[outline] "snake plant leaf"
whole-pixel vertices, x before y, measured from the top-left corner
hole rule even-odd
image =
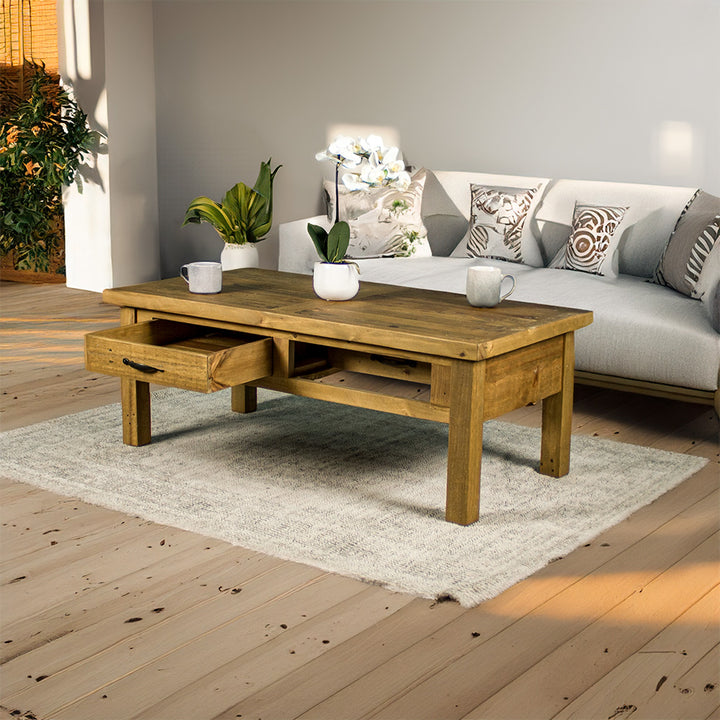
[[[206,222],[212,225],[225,242],[241,244],[258,242],[270,231],[272,224],[272,198],[274,178],[281,165],[271,170],[271,159],[261,164],[255,186],[251,189],[241,181],[228,190],[220,204],[204,196],[196,198],[189,206],[183,224]]]
[[[260,170],[255,185],[253,189],[264,202],[258,204],[257,223],[254,230],[258,237],[262,237],[269,232],[272,224],[273,200],[273,194],[272,190],[275,176],[282,165],[278,165],[273,171],[271,167],[272,158],[269,158],[267,162],[261,164]]]
[[[221,206],[211,199],[204,196],[201,196],[192,201],[187,210],[183,224],[207,222],[213,226],[224,239],[232,236],[232,224],[228,215]]]

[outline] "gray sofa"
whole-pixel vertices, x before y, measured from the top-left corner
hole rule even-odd
[[[720,333],[717,324],[720,275],[717,271],[720,243],[714,248],[710,282],[701,299],[692,298],[668,287],[650,282],[679,218],[698,189],[634,184],[439,171],[427,173],[422,203],[422,215],[433,257],[360,259],[361,280],[464,293],[467,267],[474,264],[494,264],[516,278],[516,289],[510,299],[593,310],[594,323],[576,334],[576,377],[579,382],[710,404],[720,413]],[[471,183],[508,188],[539,188],[533,199],[522,231],[541,253],[532,265],[487,258],[467,257]],[[575,202],[597,205],[621,205],[627,209],[618,230],[619,243],[613,258],[614,270],[607,276],[550,267],[569,239]],[[325,215],[280,224],[279,270],[310,274],[317,256],[306,230],[307,222],[331,226]]]

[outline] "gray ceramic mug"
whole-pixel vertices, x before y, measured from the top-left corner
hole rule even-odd
[[[182,265],[180,273],[183,278],[188,284],[190,293],[207,294],[219,293],[222,288],[222,265],[218,262],[194,262]]]
[[[499,268],[491,266],[472,266],[467,269],[466,286],[466,296],[470,304],[477,307],[494,307],[511,294],[515,288],[515,278],[510,275],[503,275]],[[502,282],[507,279],[511,280],[512,284],[510,288],[506,293],[501,295],[501,288]]]

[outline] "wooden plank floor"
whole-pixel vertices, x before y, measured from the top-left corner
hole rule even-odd
[[[712,462],[686,482],[591,542],[477,608],[465,611],[455,603],[422,600],[55,495],[8,479],[0,480],[2,507],[0,574],[1,717],[62,720],[203,720],[211,718],[349,720],[374,717],[394,720],[599,718],[670,720],[720,718],[720,529],[718,421],[712,408],[578,386],[573,432],[704,456]],[[5,430],[118,400],[118,381],[85,372],[82,362],[82,335],[118,323],[118,310],[101,304],[99,295],[58,286],[29,286],[1,283],[2,347],[0,422]],[[521,424],[540,425],[540,408],[528,406],[504,418]]]

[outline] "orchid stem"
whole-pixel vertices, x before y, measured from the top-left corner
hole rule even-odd
[[[339,189],[338,185],[339,167],[339,163],[336,162],[335,175],[335,223],[339,222]]]

